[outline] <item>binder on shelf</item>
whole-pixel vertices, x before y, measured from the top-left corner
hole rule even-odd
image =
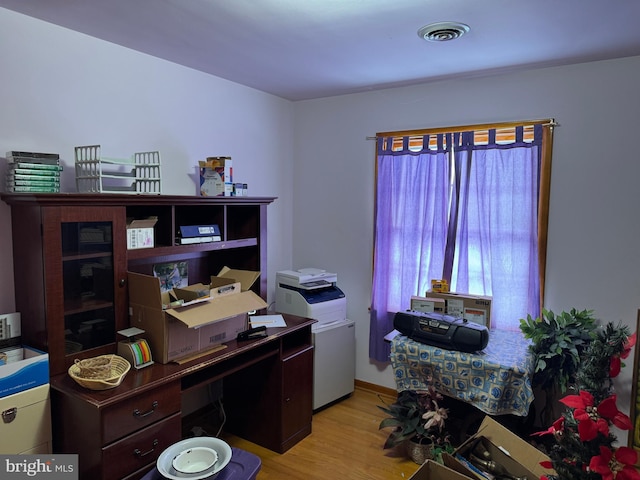
[[[14,164],[24,162],[41,165],[50,165],[54,166],[59,165],[59,154],[49,153],[14,151],[10,151],[6,153],[6,158],[9,164]]]
[[[18,157],[25,158],[32,158],[56,160],[60,159],[59,154],[51,153],[32,152],[18,151],[9,151],[6,155],[8,159],[9,157],[14,158]]]
[[[219,241],[221,240],[220,236],[215,237],[213,236],[207,236],[203,237],[177,237],[177,243],[182,245],[186,245],[204,243],[209,243]]]
[[[34,193],[59,193],[60,191],[59,187],[55,186],[48,187],[42,186],[31,186],[9,185],[5,188],[7,188],[7,192],[14,193],[27,193],[25,192]]]
[[[15,168],[24,169],[41,170],[45,170],[62,171],[64,167],[58,164],[38,163],[34,161],[29,162],[17,161],[9,164]]]
[[[57,178],[51,177],[35,177],[21,178],[8,175],[6,183],[14,185],[49,186],[59,186],[61,181]]]
[[[182,238],[204,237],[213,236],[220,236],[219,226],[215,224],[210,225],[196,225],[180,226],[180,234]]]
[[[8,171],[10,173],[26,175],[39,176],[43,176],[60,177],[60,170],[36,169],[15,168],[14,166],[10,164]]]

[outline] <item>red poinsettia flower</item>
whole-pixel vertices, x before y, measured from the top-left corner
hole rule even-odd
[[[637,453],[634,449],[627,447],[621,447],[614,451],[604,446],[600,446],[600,455],[592,457],[589,466],[590,469],[600,474],[604,480],[640,480],[640,474],[635,467],[637,460]]]
[[[610,364],[610,377],[613,378],[617,376],[620,373],[622,365],[622,359],[626,359],[629,355],[632,348],[636,343],[636,334],[635,332],[628,337],[625,343],[623,351],[619,355],[615,355],[611,357]]]
[[[617,409],[615,394],[605,399],[596,407],[593,396],[588,391],[580,391],[578,395],[569,395],[559,400],[567,406],[575,409],[573,414],[578,423],[578,428],[579,436],[581,441],[588,441],[592,440],[596,437],[598,432],[605,436],[609,435],[609,421],[622,430],[629,430],[632,425],[628,416]]]
[[[637,337],[637,335],[635,331],[633,334],[628,337],[624,347],[623,351],[620,356],[624,359],[625,359],[629,356],[631,349],[635,346]]]
[[[543,461],[538,463],[544,468],[548,469],[552,469],[553,467],[553,465],[551,461]]]
[[[548,434],[561,435],[564,430],[564,421],[565,421],[564,417],[561,417],[555,421],[547,430],[538,432],[532,433],[532,435],[538,435],[540,436]]]

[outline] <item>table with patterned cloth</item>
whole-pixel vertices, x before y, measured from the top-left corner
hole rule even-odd
[[[409,390],[426,390],[429,377],[435,389],[445,395],[456,398],[473,405],[484,413],[491,415],[511,414],[525,417],[534,398],[531,383],[534,370],[534,359],[528,348],[530,343],[520,331],[490,330],[488,345],[483,351],[472,353],[447,350],[443,348],[420,343],[400,334],[391,340],[391,362],[398,391]]]

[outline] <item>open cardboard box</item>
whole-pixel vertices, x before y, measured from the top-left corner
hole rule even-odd
[[[227,280],[231,279],[235,282],[239,282],[241,285],[241,291],[248,291],[259,277],[261,272],[252,271],[248,270],[232,269],[226,266],[220,270],[220,271],[216,277],[212,277],[212,281],[214,278]]]
[[[542,467],[539,462],[550,461],[549,457],[542,452],[519,437],[489,416],[486,416],[476,434],[471,437],[456,449],[453,455],[445,453],[442,454],[444,464],[450,468],[473,479],[486,480],[485,477],[471,470],[454,456],[458,454],[467,459],[478,441],[482,442],[484,447],[491,455],[492,459],[506,468],[512,476],[525,477],[529,479],[534,479],[553,474],[553,471]]]
[[[426,460],[419,468],[408,480],[467,480],[469,478],[448,467],[440,464],[432,460]]]
[[[183,302],[181,306],[186,306],[196,303],[210,300],[210,287],[201,283],[190,285],[180,288],[175,287],[170,291],[168,293],[171,302]],[[163,297],[163,303],[165,300]]]
[[[251,290],[242,291],[240,283],[231,278],[215,281],[214,293],[207,300],[186,306],[167,308],[171,300],[168,292],[161,292],[159,278],[129,271],[130,325],[140,328],[146,332],[143,336],[149,343],[154,360],[160,363],[168,363],[209,350],[229,340],[234,340],[239,332],[248,329],[247,312],[267,308],[267,303]],[[221,287],[227,287],[224,294],[217,293]],[[254,281],[259,277],[259,272],[253,272]],[[199,284],[194,289],[202,289]],[[235,271],[228,269],[226,273]]]

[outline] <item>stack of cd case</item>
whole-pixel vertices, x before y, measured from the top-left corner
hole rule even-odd
[[[60,164],[59,154],[49,153],[26,152],[18,151],[11,151],[6,154],[7,163],[6,192],[13,192],[50,193],[60,193],[60,173],[63,168]]]

